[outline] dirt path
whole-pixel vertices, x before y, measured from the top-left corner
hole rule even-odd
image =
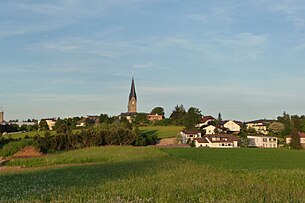
[[[169,145],[177,144],[176,138],[164,138],[163,140],[162,138],[157,146],[162,145],[160,146]]]
[[[63,164],[53,165],[45,166],[33,167],[29,167],[11,166],[4,166],[0,167],[0,173],[12,172],[27,171],[41,170],[52,169],[62,168],[67,167],[74,166],[95,165],[103,163],[104,162],[93,162],[89,163],[69,164]]]

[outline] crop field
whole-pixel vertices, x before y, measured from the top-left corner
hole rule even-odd
[[[197,149],[191,148],[173,149],[169,148],[161,149],[150,147],[98,147],[66,152],[38,158],[16,160],[8,164],[31,167],[24,170],[20,169],[14,172],[0,172],[0,202],[256,202],[305,202],[305,151],[249,149]]]
[[[176,136],[177,136],[178,132],[184,128],[180,126],[151,126],[149,127],[141,127],[139,128],[142,133],[146,133],[152,135],[157,135],[158,138],[172,138]]]

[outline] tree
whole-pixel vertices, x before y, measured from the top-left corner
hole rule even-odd
[[[185,117],[184,121],[184,125],[186,129],[194,129],[196,124],[198,124],[200,120],[200,119],[202,116],[201,112],[198,108],[192,107],[190,107]]]
[[[300,119],[296,116],[294,117],[292,117],[293,129],[292,127],[291,138],[292,138],[290,143],[290,147],[293,149],[294,149],[298,150],[302,148],[300,141],[299,128],[300,130]]]
[[[217,122],[218,120],[219,125],[222,121],[222,115],[219,111]]]
[[[292,123],[290,115],[284,111],[282,116],[279,116],[277,119],[277,121],[283,124],[284,124],[284,129],[281,133],[281,136],[284,137],[290,134],[291,134],[292,128]]]
[[[49,130],[49,127],[46,121],[47,120],[41,120],[39,124],[39,129],[42,130]]]
[[[147,118],[147,114],[145,113],[137,113],[135,117],[133,122],[136,124],[147,124],[148,122]]]
[[[283,124],[279,122],[273,122],[269,125],[268,130],[276,136],[279,136],[281,134],[285,127],[284,124]]]
[[[101,114],[99,117],[99,123],[107,123],[105,124],[109,123],[109,116],[106,114]]]
[[[150,114],[155,114],[162,115],[164,118],[165,112],[163,107],[155,107],[151,112]]]
[[[184,124],[184,120],[186,115],[185,107],[184,109],[183,105],[177,105],[171,114],[170,117],[171,120],[174,125],[182,125]]]

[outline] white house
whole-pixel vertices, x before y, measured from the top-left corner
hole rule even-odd
[[[300,142],[303,148],[305,148],[305,133],[299,133],[300,138]],[[286,143],[289,144],[290,144],[292,139],[290,135],[289,137],[286,138]]]
[[[38,126],[42,120],[45,120],[48,126],[49,130],[53,130],[54,127],[56,123],[57,119],[58,118],[48,118],[46,119],[42,119],[38,122]]]
[[[194,142],[196,147],[202,147],[221,148],[234,148],[238,147],[238,138],[231,134],[215,134],[211,135],[206,135],[201,138],[194,138]]]
[[[182,139],[182,143],[184,144],[187,143],[187,142],[190,138],[191,142],[194,138],[201,138],[202,136],[200,131],[198,130],[183,130],[179,132],[180,135]]]
[[[236,121],[228,120],[230,121],[224,121],[223,123],[223,127],[227,128],[230,132],[240,132],[241,127],[240,126]]]
[[[212,125],[210,125],[204,128],[201,129],[205,130],[206,134],[215,134],[215,131],[216,127]]]
[[[247,136],[248,140],[248,146],[252,147],[265,148],[275,148],[279,147],[277,145],[278,142],[277,137],[265,136]]]
[[[267,126],[271,123],[273,122],[273,120],[262,119],[258,120],[246,122],[247,129],[252,128],[257,132],[261,134],[267,135],[270,132],[267,130]]]

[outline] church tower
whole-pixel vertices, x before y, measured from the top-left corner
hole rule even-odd
[[[137,111],[137,99],[136,92],[135,88],[134,77],[132,77],[131,89],[130,91],[128,105],[128,113],[136,113]]]

